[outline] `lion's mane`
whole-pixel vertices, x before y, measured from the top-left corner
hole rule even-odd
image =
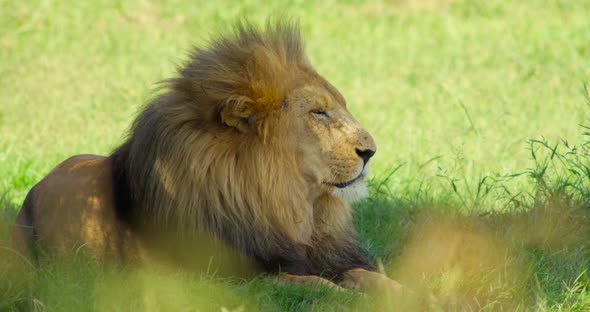
[[[295,274],[328,274],[335,276],[348,269],[356,267],[368,267],[363,250],[357,243],[351,220],[350,205],[328,194],[312,201],[309,186],[315,175],[302,169],[302,146],[298,145],[297,134],[287,130],[293,121],[281,114],[284,105],[290,105],[283,100],[290,90],[303,83],[320,84],[340,99],[340,94],[310,66],[306,59],[298,29],[293,23],[271,23],[262,31],[242,22],[233,33],[210,42],[207,48],[194,50],[187,65],[181,69],[179,77],[165,81],[166,91],[147,104],[133,124],[127,141],[113,153],[114,184],[118,216],[134,227],[163,230],[183,236],[204,232],[225,243],[240,253],[253,258],[268,273],[283,270]],[[228,124],[236,123],[241,113],[257,134],[244,135]]]

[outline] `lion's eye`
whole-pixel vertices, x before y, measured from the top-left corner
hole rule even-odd
[[[321,109],[315,109],[311,111],[311,113],[319,117],[329,118],[330,117],[327,112]]]

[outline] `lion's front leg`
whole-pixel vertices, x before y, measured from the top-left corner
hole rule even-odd
[[[325,287],[338,291],[346,291],[346,289],[336,284],[331,281],[321,277],[313,275],[300,276],[296,275],[287,274],[283,274],[277,277],[277,283],[284,285],[300,285],[316,287],[318,286]]]
[[[383,274],[358,268],[356,269],[352,269],[345,272],[341,275],[341,279],[340,286],[345,288],[363,292],[386,292],[395,295],[401,295],[405,290],[402,285]]]

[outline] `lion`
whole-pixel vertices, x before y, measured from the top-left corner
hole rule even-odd
[[[256,273],[266,273],[288,283],[318,283],[339,289],[348,288],[363,291],[380,288],[400,293],[401,285],[376,271],[368,253],[360,243],[352,222],[351,201],[363,196],[366,189],[364,182],[371,157],[377,152],[374,139],[347,110],[345,99],[337,89],[314,70],[304,53],[303,42],[296,22],[270,22],[260,29],[247,22],[237,23],[234,31],[209,42],[208,46],[194,48],[187,64],[179,70],[178,76],[163,82],[163,91],[145,106],[132,125],[127,140],[109,156],[85,155],[73,156],[60,164],[29,191],[18,216],[14,233],[15,240],[19,248],[34,258],[41,247],[44,252],[70,257],[82,249],[95,258],[130,263],[155,255],[189,254],[185,263],[209,261],[208,252],[221,245],[231,262],[238,258]],[[174,255],[169,257],[184,262]]]

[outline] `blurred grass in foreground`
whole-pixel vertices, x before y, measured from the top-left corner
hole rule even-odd
[[[309,57],[315,68],[337,87],[347,99],[349,109],[375,137],[379,149],[372,161],[372,175],[382,180],[395,167],[405,163],[387,183],[395,191],[418,191],[422,182],[428,184],[434,192],[448,187],[448,181],[437,176],[450,176],[458,187],[472,190],[485,176],[511,174],[526,167],[530,155],[523,144],[529,139],[576,139],[578,127],[588,116],[580,96],[584,83],[589,80],[590,56],[590,1],[550,0],[509,1],[431,0],[284,2],[267,3],[258,0],[201,2],[131,0],[127,1],[104,1],[0,0],[0,194],[6,192],[10,204],[19,205],[30,187],[56,165],[71,155],[83,153],[107,154],[121,142],[136,112],[154,94],[155,82],[174,76],[176,65],[184,62],[190,46],[204,44],[207,39],[229,29],[236,19],[244,17],[261,24],[268,16],[282,12],[300,19]],[[502,202],[490,197],[488,206],[500,206]]]

